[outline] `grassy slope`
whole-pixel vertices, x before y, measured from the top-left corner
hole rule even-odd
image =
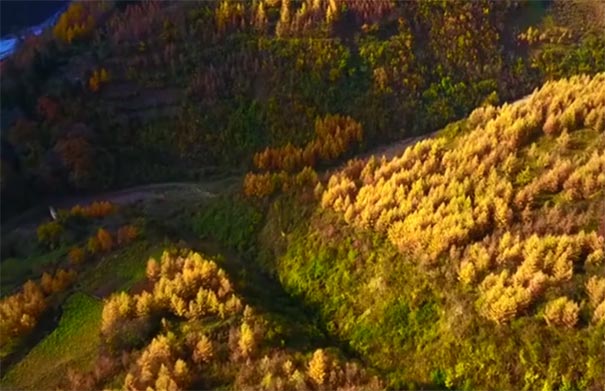
[[[36,279],[48,268],[52,265],[56,265],[67,252],[67,248],[60,248],[41,255],[35,255],[24,259],[10,258],[2,261],[1,266],[2,273],[0,273],[0,296],[3,296],[13,291],[16,287],[21,285],[28,279]]]
[[[152,256],[158,256],[162,253],[160,247],[145,240],[140,240],[129,246],[107,256],[100,260],[97,265],[83,273],[79,278],[78,283],[84,291],[92,295],[99,296],[105,296],[115,291],[126,291],[137,283],[145,278],[145,269],[148,258]]]
[[[602,344],[605,333],[605,325],[590,325],[590,314],[585,300],[584,283],[590,274],[603,274],[587,263],[585,271],[575,270],[570,282],[555,284],[546,291],[544,298],[507,324],[496,326],[476,313],[477,286],[461,287],[457,279],[457,260],[442,255],[436,267],[425,266],[412,255],[398,252],[381,231],[348,225],[341,214],[318,207],[310,218],[287,218],[304,205],[284,195],[273,203],[262,237],[266,253],[277,254],[269,266],[279,277],[288,292],[302,297],[305,303],[318,309],[333,334],[345,339],[373,365],[377,365],[395,388],[416,387],[470,389],[481,387],[508,389],[568,389],[596,387],[604,381],[598,363],[604,360]],[[570,145],[561,153],[553,138],[542,135],[535,140],[535,146],[527,145],[517,151],[521,170],[514,184],[515,191],[547,172],[543,165],[544,157],[557,153],[560,159],[569,158],[576,162],[586,161],[592,151],[602,151],[605,145],[597,129],[583,127],[570,133]],[[569,295],[581,305],[579,326],[571,329],[547,327],[543,320],[544,302],[563,294]],[[594,210],[598,197],[573,202],[563,201],[562,194],[542,192],[536,195],[535,219],[557,204],[570,213]],[[448,150],[465,149],[464,138],[474,131],[463,126],[458,131],[450,126],[441,134]],[[588,211],[585,230],[594,232],[596,221]],[[566,228],[551,226],[546,228],[559,231]],[[534,148],[533,157],[528,156],[529,148]],[[530,167],[524,175],[522,167]],[[424,236],[435,235],[427,231]]]
[[[96,354],[99,341],[99,331],[102,306],[101,302],[83,293],[76,293],[67,300],[63,307],[63,314],[58,327],[41,342],[20,362],[7,373],[2,380],[3,388],[42,389],[54,389],[63,378],[57,374],[65,374],[68,367],[73,367],[83,370],[89,369]]]

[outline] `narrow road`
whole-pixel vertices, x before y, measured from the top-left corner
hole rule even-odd
[[[200,197],[212,197],[222,192],[227,187],[241,179],[237,176],[231,176],[220,180],[203,182],[171,182],[143,185],[104,193],[80,196],[59,197],[46,201],[44,205],[37,206],[17,216],[2,224],[1,230],[4,235],[18,228],[30,229],[36,226],[43,219],[49,217],[49,205],[59,209],[68,209],[78,204],[83,205],[89,204],[95,201],[109,201],[118,205],[125,205],[149,199],[163,199],[166,193],[177,191],[194,191],[199,192]],[[384,155],[388,160],[399,155],[409,146],[421,140],[435,136],[437,132],[424,135],[405,138],[395,142],[379,146],[353,157],[362,160],[366,160],[373,156],[380,158]],[[321,175],[327,178],[334,172],[345,166],[346,162],[328,169]]]
[[[140,201],[154,199],[163,199],[166,193],[177,192],[191,192],[198,193],[200,197],[211,197],[215,196],[228,187],[239,181],[239,177],[234,176],[214,181],[202,182],[172,182],[143,185],[120,190],[91,195],[60,197],[48,200],[43,205],[39,205],[8,221],[2,224],[2,236],[15,229],[20,228],[28,229],[36,226],[43,219],[49,217],[49,207],[51,205],[57,209],[68,209],[78,204],[83,205],[89,204],[95,201],[109,201],[118,205],[125,205],[134,203]]]

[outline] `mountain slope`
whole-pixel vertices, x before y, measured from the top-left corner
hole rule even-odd
[[[461,126],[447,128],[439,136],[418,143],[393,160],[352,161],[316,190],[320,201],[308,221],[302,218],[286,220],[287,212],[299,204],[286,194],[275,201],[264,234],[266,248],[278,257],[264,259],[289,291],[303,297],[308,304],[318,307],[332,332],[345,340],[388,377],[394,386],[431,383],[454,388],[543,389],[563,388],[600,389],[605,383],[602,367],[605,358],[602,343],[605,332],[605,290],[603,220],[605,170],[605,73],[593,77],[581,76],[548,83],[521,102],[496,108],[489,105],[475,110]],[[287,237],[274,242],[269,239],[281,230]]]

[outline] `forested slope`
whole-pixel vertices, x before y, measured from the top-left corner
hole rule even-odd
[[[75,205],[64,197],[60,208],[43,222],[36,212],[37,228],[22,224],[2,237],[0,312],[2,387],[24,389],[283,389],[312,390],[447,389],[602,390],[605,386],[605,44],[604,3],[597,1],[512,1],[268,0],[218,1],[72,2],[53,30],[27,40],[11,58],[1,63],[2,101],[1,219],[33,204],[47,205],[47,195],[71,194],[90,205]],[[156,181],[197,182],[194,186],[163,188],[147,198],[128,192],[103,200],[102,189]],[[230,175],[208,189],[201,177]],[[388,149],[389,158],[370,152]]]
[[[605,151],[605,73],[593,77],[579,76],[548,83],[521,102],[498,107],[486,106],[475,110],[461,125],[448,127],[437,137],[419,142],[392,160],[349,161],[346,167],[315,187],[316,207],[293,193],[279,196],[269,207],[268,222],[262,233],[265,264],[277,274],[287,290],[319,310],[333,333],[346,341],[369,362],[381,369],[396,388],[429,383],[460,389],[601,389],[605,383],[603,370],[605,326],[604,221]],[[291,210],[308,211],[303,218]]]
[[[230,169],[247,169],[252,154],[266,147],[299,146],[314,138],[313,123],[329,115],[350,116],[365,129],[361,149],[411,135],[428,133],[464,116],[484,101],[496,103],[520,98],[549,78],[605,70],[602,25],[587,22],[582,30],[557,16],[557,8],[526,1],[485,1],[470,2],[322,0],[244,1],[219,0],[198,2],[74,2],[51,31],[28,40],[13,57],[2,62],[2,107],[15,115],[1,135],[10,146],[3,154],[2,177],[3,217],[36,201],[37,195],[96,190],[144,182],[192,179]],[[561,14],[579,19],[593,20],[599,7],[570,7]]]

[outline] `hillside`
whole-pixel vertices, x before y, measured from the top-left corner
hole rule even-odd
[[[605,383],[603,372],[604,305],[605,155],[605,73],[592,78],[584,76],[549,83],[520,102],[499,107],[487,106],[477,109],[462,122],[444,129],[437,137],[419,142],[391,160],[373,158],[368,162],[353,160],[314,189],[318,206],[300,206],[296,197],[281,196],[270,206],[269,219],[261,235],[265,248],[271,251],[266,263],[290,292],[317,308],[332,331],[387,375],[395,388],[405,388],[410,381],[420,384],[435,382],[454,389],[601,389]],[[308,210],[306,217],[293,216],[293,210]],[[280,230],[286,235],[276,242]]]
[[[442,1],[280,0],[179,2],[120,1],[72,2],[53,28],[29,39],[0,68],[2,103],[0,306],[0,388],[20,390],[343,390],[601,390],[605,388],[605,22],[605,3],[594,1]]]
[[[500,103],[522,98],[546,80],[605,70],[603,26],[596,22],[577,28],[578,20],[598,20],[599,4],[563,6],[521,1],[439,2],[410,2],[341,0],[269,1],[238,2],[219,0],[199,2],[73,2],[54,28],[37,37],[30,37],[17,53],[2,62],[3,153],[2,194],[3,219],[50,196],[97,191],[152,182],[195,180],[231,170],[246,172],[253,154],[267,147],[300,146],[312,139],[315,120],[334,114],[350,116],[363,126],[363,137],[357,148],[362,150],[410,136],[430,133],[464,116],[483,102]]]

